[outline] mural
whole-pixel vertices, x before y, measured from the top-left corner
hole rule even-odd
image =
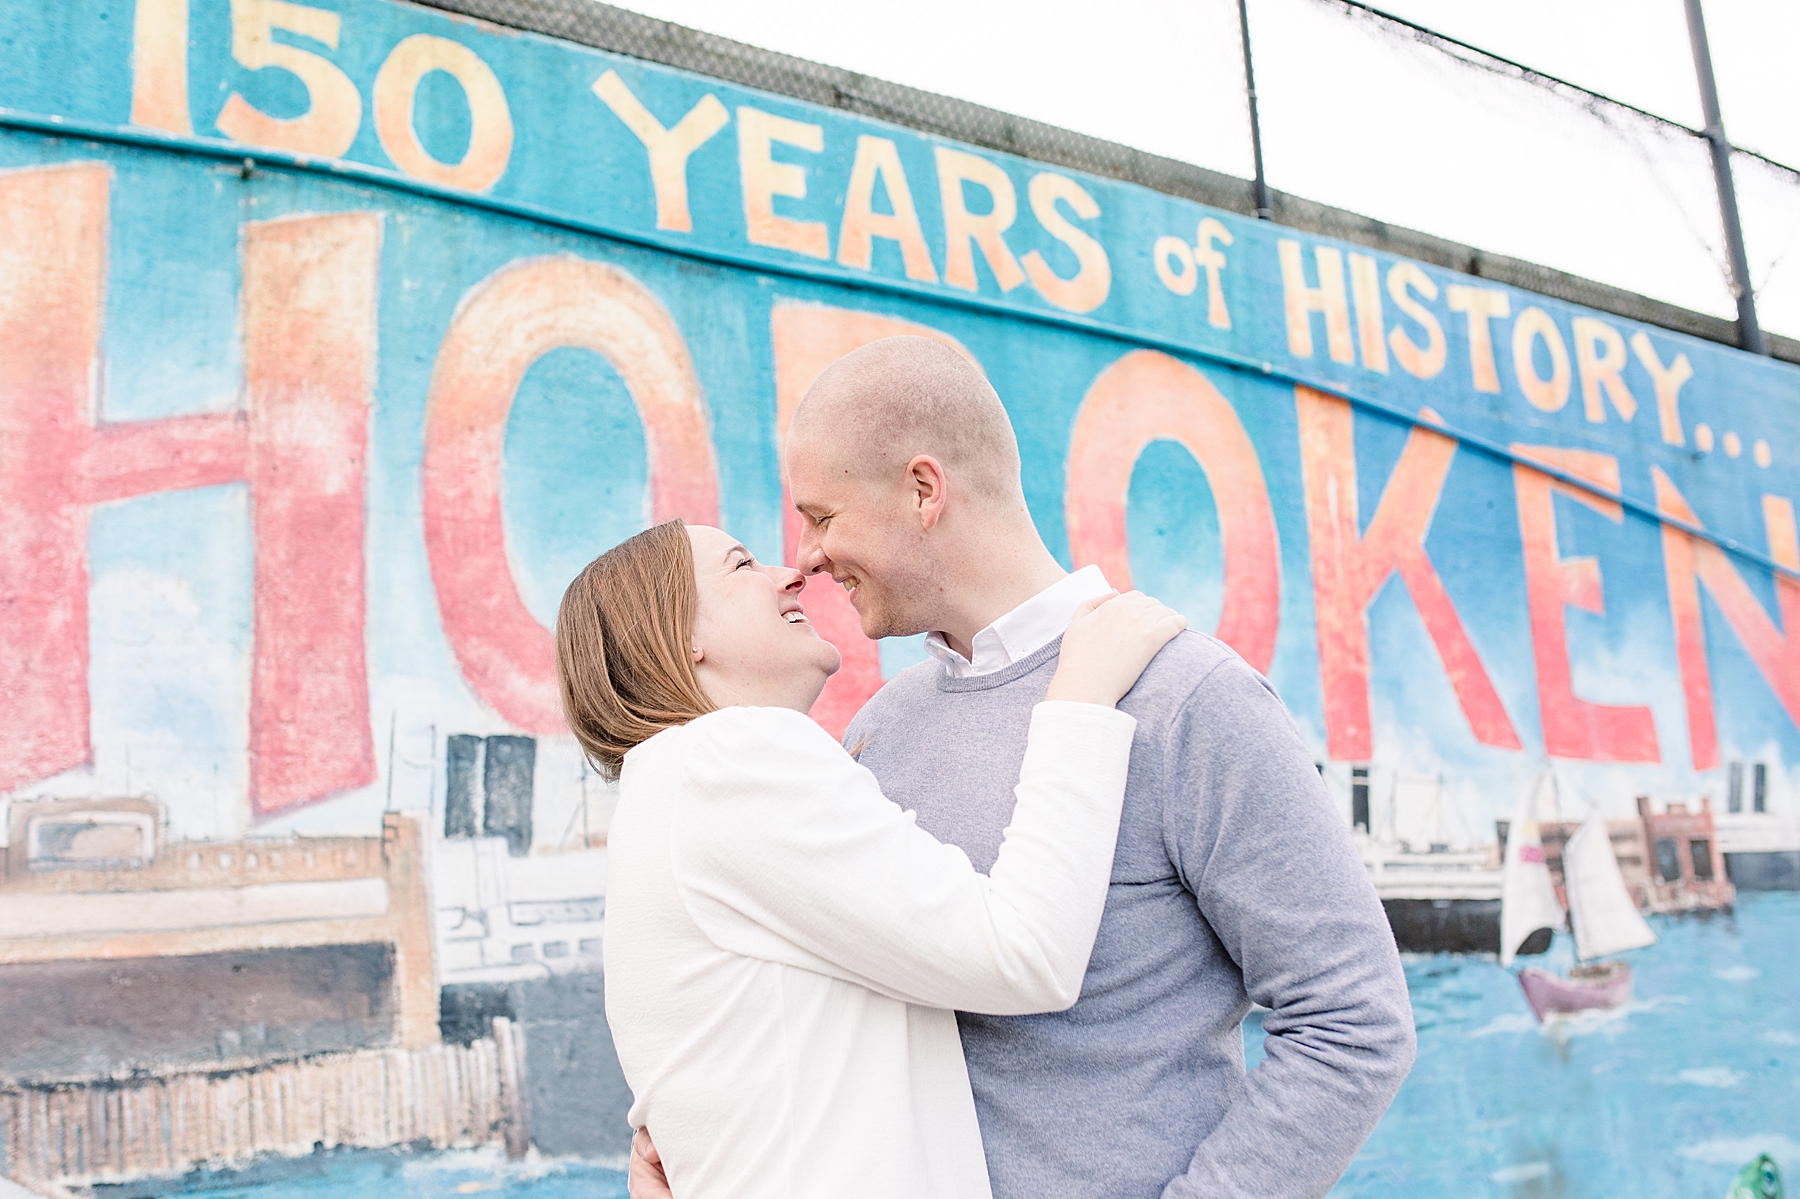
[[[1420,1066],[1338,1194],[1721,1195],[1757,1156],[1800,1163],[1800,436],[1800,370],[1507,287],[874,121],[388,0],[24,0],[0,14],[0,797],[7,812],[0,894],[0,1173],[35,1187],[121,1195],[232,1185],[247,1193],[621,1193],[627,1099],[601,1016],[608,788],[584,768],[556,710],[549,624],[563,585],[592,554],[669,515],[725,525],[762,557],[790,559],[799,531],[783,494],[780,433],[809,382],[839,353],[897,331],[943,338],[988,372],[1018,427],[1031,511],[1058,556],[1162,596],[1270,675],[1311,743],[1396,925],[1421,1022]],[[1527,940],[1523,965],[1572,988],[1597,869],[1656,940],[1612,955],[1632,972],[1602,1003],[1544,1006],[1500,966],[1502,899],[1529,868],[1554,924],[1573,901],[1577,934]],[[822,591],[808,605],[846,660],[813,714],[834,733],[921,645],[865,641],[842,594]]]

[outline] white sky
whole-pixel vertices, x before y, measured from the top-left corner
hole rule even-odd
[[[1249,0],[1268,177],[1277,189],[1489,250],[1541,263],[1716,315],[1736,315],[1727,287],[1717,205],[1703,144],[1683,134],[1663,135],[1639,119],[1580,104],[1464,64],[1323,0]],[[1070,0],[1040,0],[1029,6],[965,0],[756,0],[626,0],[625,7],[748,43],[987,105],[1243,177],[1251,173],[1235,0],[1115,0],[1103,8]],[[1695,127],[1702,123],[1681,0],[1385,0],[1389,11]],[[1792,64],[1800,36],[1800,4],[1770,0],[1711,0],[1706,14],[1726,127],[1734,142],[1800,167],[1800,73]],[[1738,156],[1736,175],[1761,322],[1771,330],[1800,338],[1800,183]]]

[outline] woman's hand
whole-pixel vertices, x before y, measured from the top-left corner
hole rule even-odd
[[[628,1173],[628,1192],[630,1199],[672,1199],[665,1172],[658,1152],[652,1141],[647,1128],[638,1128],[633,1137]]]
[[[1078,610],[1061,643],[1059,664],[1045,699],[1093,703],[1111,707],[1131,689],[1156,653],[1186,626],[1186,617],[1138,591],[1114,594],[1087,601]]]

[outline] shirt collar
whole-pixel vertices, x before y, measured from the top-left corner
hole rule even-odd
[[[930,632],[925,641],[926,651],[943,663],[951,677],[970,677],[995,672],[1037,651],[1064,633],[1082,603],[1113,590],[1097,565],[1090,565],[1065,576],[994,621],[975,635],[971,643],[972,658],[965,658],[950,646],[940,632]]]

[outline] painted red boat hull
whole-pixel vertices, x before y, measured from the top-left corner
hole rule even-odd
[[[1519,980],[1529,1004],[1540,1022],[1549,1015],[1557,1013],[1568,1014],[1589,1010],[1605,1010],[1619,1007],[1630,1001],[1632,990],[1632,974],[1628,965],[1620,963],[1617,971],[1607,978],[1593,981],[1567,978],[1536,968],[1527,968],[1520,973]]]

